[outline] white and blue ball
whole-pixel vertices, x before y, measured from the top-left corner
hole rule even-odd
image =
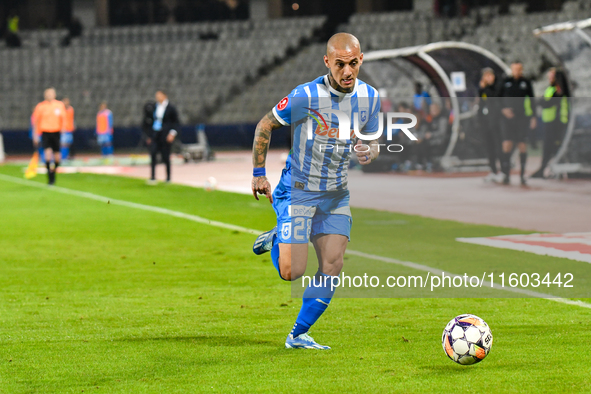
[[[450,359],[455,362],[462,365],[468,365],[475,364],[483,360],[489,354],[493,341],[493,337],[489,326],[483,319],[471,314],[463,314],[452,319],[446,326],[443,332],[442,339],[442,345],[445,352]]]

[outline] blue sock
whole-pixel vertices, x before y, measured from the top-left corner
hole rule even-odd
[[[103,156],[105,156],[109,154],[109,147],[106,145],[102,145],[101,148],[101,152]]]
[[[111,146],[108,146],[108,153],[109,155],[113,155],[114,151],[114,149],[113,145],[109,145]]]
[[[45,162],[44,155],[44,150],[41,146],[39,149],[38,147],[38,153],[40,162],[43,163]]]
[[[302,302],[302,306],[295,323],[292,329],[291,333],[294,338],[308,331],[313,324],[317,321],[327,308],[334,294],[334,290],[331,290],[331,276],[318,272],[304,292]]]
[[[69,147],[61,147],[60,152],[61,150],[61,154],[62,160],[64,160],[68,159],[69,153]]]
[[[281,273],[279,263],[279,258],[280,254],[279,245],[277,237],[277,235],[275,235],[273,248],[272,248],[271,252],[271,256],[272,262],[277,271],[278,272],[281,279],[285,280],[281,275]]]

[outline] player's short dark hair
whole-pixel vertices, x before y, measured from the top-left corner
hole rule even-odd
[[[495,75],[495,74],[494,70],[490,67],[485,67],[487,68],[482,69],[482,75],[489,73]]]
[[[513,60],[512,60],[511,64],[522,64],[523,66],[523,62],[519,59],[515,59]]]
[[[406,102],[404,101],[402,101],[398,103],[398,107],[401,107],[406,109],[410,109],[410,105]]]

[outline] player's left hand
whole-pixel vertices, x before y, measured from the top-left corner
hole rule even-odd
[[[356,154],[358,160],[361,165],[366,165],[370,163],[372,159],[371,158],[371,151],[368,144],[363,144],[362,140],[358,140],[355,146],[355,150]]]
[[[166,140],[168,143],[172,143],[174,141],[175,137],[175,135],[174,135],[170,133],[169,133],[166,138]]]

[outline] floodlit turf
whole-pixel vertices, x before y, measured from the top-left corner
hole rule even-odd
[[[0,181],[0,393],[84,393],[319,392],[585,392],[591,387],[590,371],[591,309],[537,299],[514,299],[336,298],[311,333],[319,342],[334,347],[326,352],[283,349],[284,340],[298,312],[300,300],[292,299],[290,285],[280,281],[267,256],[254,256],[251,251],[254,236],[165,215]],[[564,260],[455,242],[455,237],[495,235],[519,231],[390,213],[354,210],[354,232],[350,248],[463,273],[471,261],[503,260],[509,265],[531,258],[542,264],[564,264]],[[78,174],[58,176],[58,185],[134,202],[166,208],[263,231],[273,226],[274,215],[268,202],[256,202],[252,197],[172,185],[146,186],[142,180]],[[451,318],[462,313],[473,313],[485,319],[493,329],[494,343],[491,354],[477,366],[463,367],[452,363],[444,354],[440,344],[442,329]],[[21,168],[3,166],[0,173],[22,177]],[[348,255],[346,265],[363,259]]]

